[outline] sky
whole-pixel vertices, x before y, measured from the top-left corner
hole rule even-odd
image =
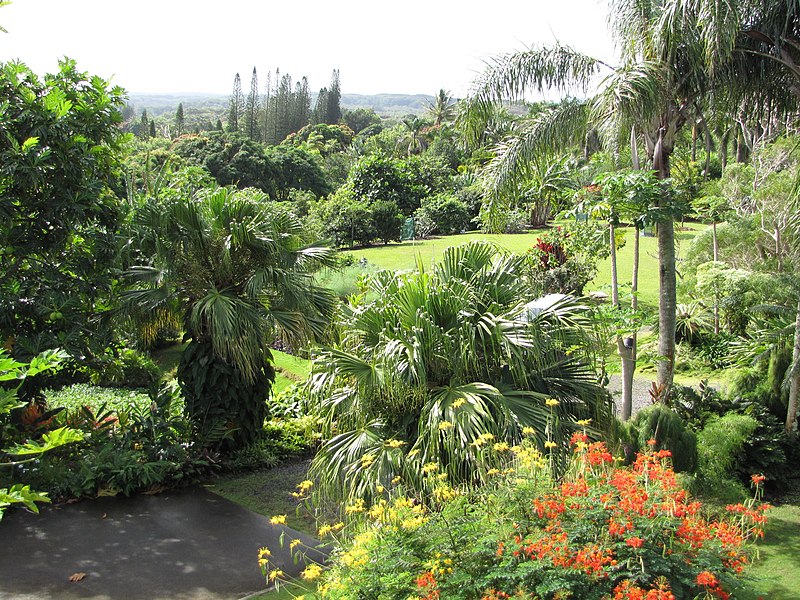
[[[352,0],[226,0],[211,2],[204,0],[13,0],[11,5],[0,9],[0,24],[8,33],[0,34],[0,60],[20,59],[38,74],[55,71],[59,57],[76,59],[79,69],[108,79],[132,93],[230,93],[235,73],[240,73],[246,94],[253,66],[257,68],[262,89],[268,72],[278,68],[296,79],[307,75],[312,91],[328,85],[333,69],[339,69],[342,93],[436,94],[442,88],[461,98],[489,59],[494,56],[560,40],[585,53],[609,61],[614,53],[606,28],[606,10],[604,0],[488,0],[469,2],[450,0],[402,0],[391,2]]]

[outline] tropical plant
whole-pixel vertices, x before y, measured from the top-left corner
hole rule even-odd
[[[432,101],[426,103],[426,109],[428,113],[433,120],[433,126],[439,128],[443,124],[452,120],[455,116],[455,104],[449,92],[441,88]]]
[[[201,435],[223,429],[231,434],[232,445],[244,444],[255,438],[267,413],[265,401],[269,393],[273,375],[269,345],[279,335],[294,343],[322,337],[332,314],[333,294],[313,284],[313,270],[332,261],[332,251],[319,245],[302,245],[302,224],[289,213],[267,210],[264,194],[219,188],[188,198],[146,203],[134,217],[140,235],[137,242],[149,263],[131,268],[126,275],[133,288],[122,296],[121,312],[130,315],[142,331],[156,331],[164,322],[174,322],[177,316],[191,342],[184,353],[177,373],[186,399],[186,410]]]
[[[592,418],[599,430],[609,423],[609,400],[584,354],[587,342],[581,305],[569,299],[551,306],[525,309],[526,290],[521,274],[524,258],[500,253],[489,243],[473,243],[448,249],[432,272],[396,273],[385,271],[366,277],[365,295],[353,298],[342,310],[343,337],[338,345],[317,350],[309,382],[315,411],[328,438],[311,464],[321,495],[336,498],[370,497],[378,483],[385,486],[399,475],[410,485],[422,485],[419,473],[423,465],[438,461],[453,482],[479,482],[493,463],[492,453],[483,451],[491,439],[503,444],[518,442],[524,431],[533,432],[539,446],[562,446],[575,419]]]
[[[48,452],[83,439],[81,433],[69,427],[60,427],[47,431],[46,425],[51,421],[56,412],[50,412],[50,417],[45,419],[39,406],[33,403],[27,404],[19,402],[17,395],[26,378],[58,368],[60,364],[67,356],[64,352],[56,350],[48,350],[35,357],[28,363],[21,363],[9,357],[5,350],[0,350],[0,444],[4,446],[0,452],[2,459],[0,467],[12,467],[33,462]],[[7,508],[13,504],[22,504],[34,512],[38,512],[37,502],[50,502],[47,494],[32,490],[30,485],[18,482],[6,487],[0,487],[0,520]],[[33,423],[37,439],[19,439],[19,432],[9,423],[9,416],[14,409],[24,409],[22,420],[25,425],[25,415],[33,415],[37,418]]]
[[[493,474],[490,485],[467,492],[440,480],[437,494],[424,503],[401,482],[386,488],[372,505],[351,503],[347,522],[323,525],[319,532],[339,542],[326,570],[312,562],[301,575],[306,581],[320,579],[319,596],[335,600],[358,598],[403,598],[463,600],[540,599],[579,598],[583,600],[658,600],[727,598],[742,591],[745,567],[757,550],[752,547],[763,532],[769,506],[762,503],[763,477],[753,476],[754,496],[742,503],[729,505],[723,514],[709,519],[702,505],[681,488],[666,451],[648,451],[639,455],[631,468],[617,465],[602,442],[591,443],[586,435],[576,431],[574,456],[567,474],[560,478],[554,477],[545,457],[525,443],[506,454],[507,469]],[[258,557],[279,586],[283,584],[283,575],[265,547]]]
[[[617,142],[631,132],[633,166],[638,167],[638,141],[643,140],[651,167],[661,179],[669,178],[671,158],[677,135],[687,123],[701,116],[700,108],[716,87],[706,63],[706,47],[696,31],[705,17],[694,2],[684,2],[685,11],[676,19],[672,2],[620,0],[611,4],[610,26],[621,53],[619,64],[611,66],[560,44],[502,56],[496,59],[478,80],[464,106],[463,120],[470,141],[478,141],[496,103],[522,98],[527,91],[555,88],[565,91],[588,88],[605,68],[608,73],[597,92],[587,100],[567,100],[527,121],[495,148],[495,155],[486,171],[487,195],[483,211],[500,219],[525,178],[530,164],[583,141],[588,128],[595,128],[607,142]],[[658,224],[659,274],[660,280],[658,381],[667,388],[672,384],[674,368],[676,284],[674,218],[678,208],[669,194],[660,194],[655,207]]]

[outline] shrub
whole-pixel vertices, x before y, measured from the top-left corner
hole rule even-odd
[[[45,390],[44,394],[47,405],[51,408],[63,407],[70,413],[78,412],[85,407],[96,410],[103,406],[107,409],[114,412],[124,412],[134,407],[143,408],[151,402],[149,395],[140,391],[120,388],[106,388],[84,384],[74,384],[56,391],[52,390]]]
[[[728,412],[725,416],[712,418],[698,435],[698,470],[696,480],[698,489],[712,494],[723,502],[732,502],[739,501],[746,497],[747,492],[737,477],[737,467],[745,444],[755,431],[759,424],[752,417]]]
[[[334,553],[331,566],[318,589],[323,597],[334,600],[356,598],[495,599],[516,597],[549,599],[674,598],[724,597],[737,586],[736,578],[749,560],[747,545],[763,533],[764,508],[753,501],[728,507],[729,515],[716,521],[703,518],[700,505],[678,486],[666,451],[642,453],[631,467],[613,467],[613,459],[602,443],[592,443],[579,431],[573,437],[575,452],[567,477],[558,483],[551,478],[547,457],[527,445],[497,451],[506,458],[503,471],[496,470],[491,485],[469,492],[454,488],[432,468],[427,471],[429,494],[423,498],[406,496],[402,481],[380,489],[378,499],[371,507],[358,500],[345,507],[351,523],[323,525],[321,535],[343,530],[344,541]],[[318,577],[322,569],[313,565],[304,572],[306,580]],[[259,552],[263,567],[269,570],[269,550]],[[756,480],[756,496],[760,493],[760,480]]]
[[[441,194],[423,199],[422,205],[417,214],[422,213],[434,223],[434,232],[443,235],[450,235],[463,232],[467,229],[471,221],[471,217],[465,204],[454,197],[447,194]]]
[[[116,355],[108,353],[93,363],[80,369],[83,373],[87,374],[91,383],[100,387],[134,388],[148,389],[160,379],[160,371],[158,367],[148,355],[137,350],[123,347]]]
[[[665,449],[670,451],[673,458],[674,467],[676,472],[693,472],[697,463],[697,446],[696,435],[688,429],[685,423],[675,412],[660,404],[656,404],[639,412],[629,423],[634,432],[631,437],[637,444],[636,451],[646,448],[650,440],[655,440],[657,449]]]
[[[399,241],[403,222],[403,217],[396,203],[397,202],[380,200],[373,203],[370,208],[372,222],[376,236],[386,244],[390,241]]]

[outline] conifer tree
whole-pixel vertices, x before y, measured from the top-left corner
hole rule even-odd
[[[151,138],[155,138],[156,136],[155,122],[154,120],[150,120],[149,125],[149,137]]]
[[[328,88],[320,88],[314,107],[312,119],[314,124],[326,123],[328,104]]]
[[[245,112],[245,131],[248,137],[253,140],[259,140],[261,137],[259,125],[259,115],[260,101],[259,96],[257,71],[254,66],[252,73],[250,88],[246,103]]]
[[[268,72],[264,90],[262,106],[263,110],[262,119],[262,141],[267,144],[271,143],[271,117],[272,83],[271,72]]]
[[[149,121],[146,109],[142,111],[139,128],[139,136],[143,139],[148,139],[150,130],[149,125]]]
[[[241,128],[245,102],[241,86],[241,79],[239,73],[236,73],[233,86],[233,90],[229,101],[228,132],[238,132]]]
[[[341,94],[339,74],[339,69],[333,69],[330,87],[328,91],[327,98],[326,123],[331,125],[338,124],[341,119],[342,115],[340,103],[341,99]]]
[[[179,103],[176,113],[175,121],[176,127],[176,136],[181,136],[184,131],[185,122],[184,109],[182,103]]]

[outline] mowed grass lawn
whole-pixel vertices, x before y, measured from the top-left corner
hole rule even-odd
[[[474,232],[413,242],[403,242],[348,251],[357,261],[364,258],[371,264],[383,269],[398,270],[415,269],[418,262],[427,269],[440,259],[446,248],[477,240],[488,241],[510,252],[523,253],[533,246],[542,233],[542,229],[525,233],[517,234],[488,234]],[[655,306],[658,302],[658,264],[656,238],[651,236],[642,236],[640,243],[640,266],[639,297],[642,302]],[[621,285],[630,285],[633,262],[633,228],[624,228],[626,244],[618,250],[618,274]],[[689,223],[681,230],[676,226],[677,250],[679,257],[698,232],[706,229],[707,225]],[[611,281],[610,259],[599,262],[597,276],[589,285],[586,291],[609,289]]]

